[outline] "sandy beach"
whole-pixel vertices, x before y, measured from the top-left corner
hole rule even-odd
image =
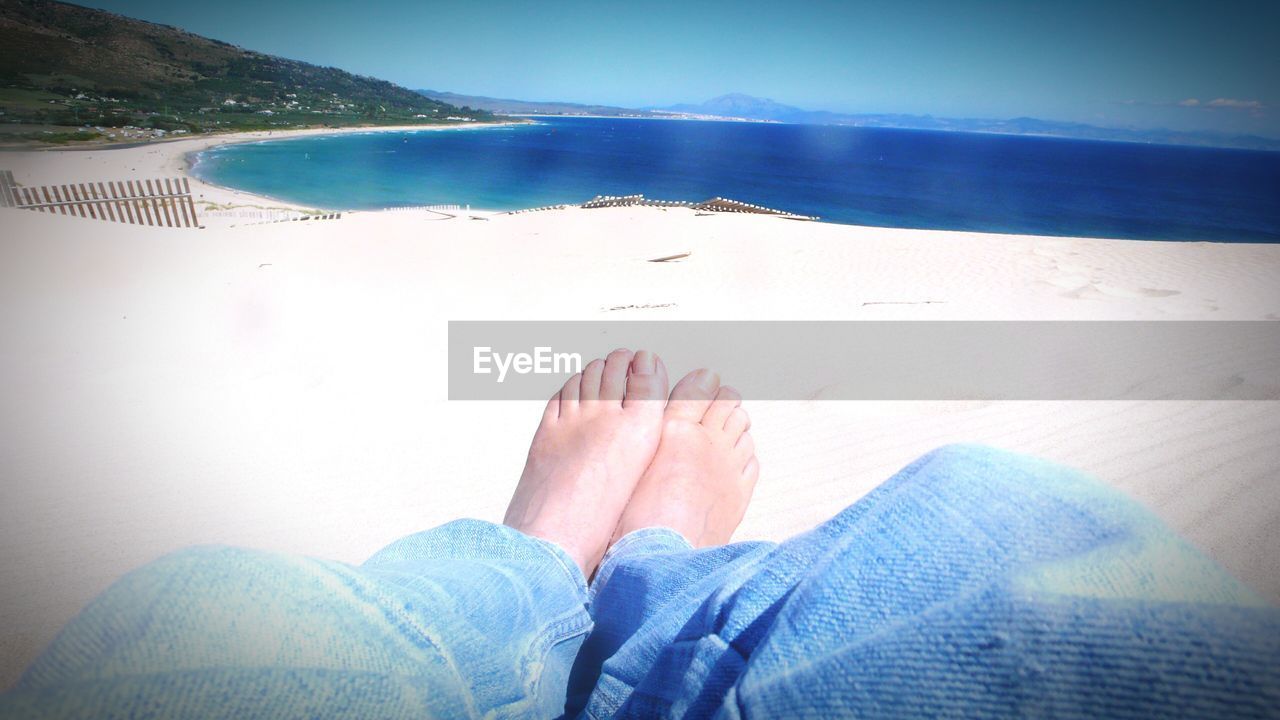
[[[255,212],[301,208],[192,180],[204,229],[149,228],[0,208],[0,324],[5,340],[0,356],[0,471],[0,687],[7,686],[71,616],[122,574],[174,549],[209,542],[358,561],[400,536],[462,516],[498,521],[518,477],[541,402],[448,402],[444,365],[448,319],[831,319],[1280,320],[1280,245],[1122,241],[871,228],[663,208],[570,209],[514,214],[475,211],[451,217],[423,211],[356,212],[328,221],[250,225]],[[854,501],[925,450],[950,442],[984,442],[1079,467],[1147,504],[1176,529],[1272,602],[1280,602],[1280,444],[1280,402],[789,402],[752,403],[753,427],[762,473],[757,495],[736,538],[780,539],[809,528]],[[218,143],[266,138],[259,134],[173,141],[123,149],[0,153],[0,164],[25,185],[174,176],[185,172],[186,155]],[[646,261],[688,252],[678,263]]]

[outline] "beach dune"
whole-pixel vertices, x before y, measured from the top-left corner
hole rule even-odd
[[[506,319],[1042,319],[1280,319],[1280,246],[1121,241],[882,229],[659,208],[568,209],[511,215],[476,211],[451,218],[419,211],[347,213],[340,220],[257,225],[235,218],[236,209],[285,205],[196,182],[207,229],[149,228],[0,208],[0,396],[5,400],[0,422],[0,685],[8,685],[69,618],[120,575],[165,553],[195,543],[233,544],[358,562],[397,537],[464,515],[498,521],[518,477],[541,402],[448,402],[445,369],[447,320]],[[762,473],[757,496],[737,537],[781,539],[827,518],[924,451],[949,442],[983,442],[1077,466],[1139,499],[1273,603],[1280,600],[1280,490],[1280,402],[810,402],[754,402],[751,411]],[[0,154],[0,165],[30,184],[181,173],[184,155],[208,140],[118,150]],[[648,259],[687,254],[676,262],[650,263]]]

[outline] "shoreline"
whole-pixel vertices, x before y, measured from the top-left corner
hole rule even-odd
[[[324,208],[304,205],[266,195],[245,191],[215,183],[197,175],[195,169],[199,159],[199,155],[212,149],[228,145],[288,141],[302,138],[388,132],[407,133],[453,131],[470,131],[537,124],[528,122],[506,121],[489,123],[472,123],[436,126],[422,126],[418,125],[345,128],[310,128],[290,131],[284,136],[271,136],[272,131],[265,131],[268,135],[262,136],[261,132],[237,133],[234,137],[182,152],[183,163],[179,171],[192,182],[198,182],[205,186],[245,196],[258,198],[264,201],[310,210],[336,212],[359,212],[348,208]],[[504,212],[500,211],[479,211],[484,212]]]
[[[237,224],[237,216],[267,212],[288,213],[367,212],[393,208],[354,209],[346,207],[320,207],[221,185],[201,177],[196,170],[201,153],[224,146],[268,142],[282,142],[311,137],[382,133],[409,133],[482,130],[529,125],[529,122],[505,121],[501,122],[424,126],[420,125],[373,126],[253,131],[178,138],[116,146],[64,147],[33,149],[0,148],[0,169],[13,169],[19,184],[52,185],[78,181],[114,181],[162,176],[185,177],[191,185],[192,197],[200,212],[201,223],[207,226]],[[1275,244],[1256,240],[1237,241],[1230,239],[1197,240],[1158,238],[1139,238],[1013,233],[992,230],[981,234],[988,235],[1067,240],[1076,239],[1095,239],[1113,242],[1205,243],[1234,245],[1245,244]],[[930,232],[971,233],[964,229],[879,225],[861,225],[820,218],[818,224],[845,227]],[[530,208],[476,208],[471,211],[489,215]],[[666,118],[622,118],[629,120],[661,120]],[[103,170],[99,172],[88,166],[97,163]],[[520,117],[563,117],[525,115]],[[752,198],[738,198],[750,203]]]
[[[1063,232],[1059,234],[1029,229],[1012,230],[993,228],[976,232],[1001,235],[1007,234],[1051,238],[1091,238],[1111,241],[1204,242],[1236,244],[1243,243],[1274,243],[1278,240],[1236,235],[1224,232],[1213,237],[1185,237],[1172,232],[1160,237],[1110,235]],[[584,118],[595,120],[681,120],[693,122],[719,122],[735,124],[755,122],[726,118],[711,120],[696,120],[688,118],[590,116],[586,115],[570,116],[564,115],[522,114],[505,117],[533,119]],[[879,227],[896,229],[953,232],[973,232],[969,228],[940,225],[936,226],[912,224],[887,224],[866,225],[850,220],[833,220],[824,215],[816,218],[816,222],[855,227]],[[188,152],[189,158],[183,172],[196,180],[199,154],[217,146],[210,146]],[[1008,135],[1003,133],[961,131],[934,129],[921,129],[908,132],[943,134]],[[1038,139],[1084,142],[1123,142],[1107,140],[1102,141],[1047,135],[1033,135]],[[271,142],[277,138],[254,137],[237,138],[236,143]],[[232,192],[240,192],[250,196],[255,194],[216,184],[200,177],[200,182]],[[257,195],[265,201],[289,204],[296,207],[301,205],[266,195]],[[513,206],[488,210],[492,212],[513,212],[528,208],[528,206]],[[519,122],[503,122],[470,128],[512,126],[527,124]],[[356,209],[339,207],[321,208],[316,209],[343,211],[369,211],[383,208]],[[766,204],[753,197],[735,195],[735,199],[748,203]],[[298,133],[278,139],[282,141],[324,133]],[[572,200],[564,200],[563,204],[575,205],[587,201],[588,197]],[[367,129],[352,128],[336,134],[357,134]],[[699,197],[670,198],[660,194],[661,198],[697,201],[704,199]],[[443,128],[423,128],[427,130],[447,129]],[[1074,228],[1058,228],[1068,232]],[[1204,149],[1188,146],[1191,150]],[[1031,138],[1033,134],[1020,134]],[[899,222],[910,220],[902,217]]]
[[[375,126],[252,131],[168,139],[124,146],[64,147],[32,149],[6,148],[0,151],[0,168],[13,170],[19,184],[46,185],[91,181],[109,181],[170,176],[185,177],[190,184],[192,197],[197,206],[201,224],[206,227],[222,227],[239,224],[247,216],[256,217],[264,213],[291,213],[350,212],[348,208],[321,208],[240,190],[206,181],[193,172],[194,156],[213,148],[237,144],[290,140],[299,138],[385,132],[389,133],[473,131],[525,125],[530,123],[511,121],[427,126],[419,125]]]
[[[164,138],[137,142],[108,143],[85,145],[0,145],[0,155],[6,153],[47,152],[51,153],[72,152],[87,152],[113,150],[126,150],[144,147],[155,147],[169,144],[204,140],[212,145],[250,142],[277,138],[271,136],[277,133],[280,139],[318,135],[339,135],[366,132],[423,132],[487,128],[533,124],[519,121],[500,121],[496,122],[459,123],[431,125],[401,125],[293,128],[274,130],[235,131],[194,135],[168,136]]]
[[[211,142],[202,146],[184,150],[181,154],[182,163],[178,171],[192,182],[231,193],[293,208],[327,212],[354,212],[348,208],[326,208],[305,205],[267,195],[250,192],[212,182],[196,174],[195,168],[199,160],[199,155],[210,150],[228,145],[281,142],[304,138],[372,133],[405,133],[455,131],[470,131],[527,125],[532,123],[518,122],[495,122],[429,126],[416,125],[339,128],[309,128],[290,131],[282,131],[282,135],[272,136],[273,131],[258,131],[242,133],[234,133],[219,137],[217,142]]]
[[[152,147],[158,144],[172,144],[197,141],[199,146],[185,149],[181,155],[183,162],[182,171],[194,180],[200,179],[188,172],[194,168],[193,156],[210,149],[227,145],[247,144],[290,140],[308,137],[390,132],[407,133],[489,129],[523,125],[529,123],[511,122],[478,123],[432,126],[413,125],[336,128],[308,128],[279,131],[256,131],[242,132],[198,138],[181,138],[153,143],[142,143],[120,148],[103,147],[97,148],[58,148],[58,150],[87,152],[93,150],[124,150],[139,147]],[[203,183],[217,187],[222,187],[206,181],[199,180]]]

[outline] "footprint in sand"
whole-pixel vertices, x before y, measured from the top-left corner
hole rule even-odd
[[[1061,293],[1061,296],[1070,299],[1104,299],[1108,297],[1102,293],[1091,283],[1087,283],[1077,286],[1073,289]]]
[[[1099,299],[1110,298],[1142,299],[1170,297],[1181,294],[1179,290],[1143,287],[1136,288],[1111,284],[1096,279],[1097,273],[1104,271],[1104,267],[1066,260],[1063,256],[1079,256],[1078,252],[1071,249],[1071,244],[1044,243],[1032,249],[1033,254],[1051,263],[1053,275],[1045,281],[1051,285],[1064,290],[1063,296],[1076,299],[1089,298]]]
[[[1089,277],[1082,275],[1064,275],[1052,277],[1046,280],[1047,283],[1058,288],[1074,292],[1092,287],[1093,283]]]
[[[1069,291],[1062,293],[1062,296],[1077,299],[1097,299],[1114,298],[1137,299],[1161,298],[1179,295],[1181,291],[1165,289],[1149,288],[1131,288],[1113,285],[1101,282],[1091,282],[1086,280],[1083,284],[1079,283],[1058,285],[1061,287],[1072,287]],[[1065,278],[1062,280],[1078,280],[1078,278]]]

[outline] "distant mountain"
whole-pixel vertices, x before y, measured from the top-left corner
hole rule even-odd
[[[1080,123],[1051,121],[1024,117],[1006,120],[984,119],[957,119],[897,114],[845,114],[822,111],[811,111],[748,95],[734,93],[720,96],[699,104],[680,104],[649,110],[704,118],[713,117],[804,124],[956,131],[961,132],[1051,136],[1069,138],[1148,143],[1194,145],[1269,150],[1280,150],[1280,140],[1248,135],[1232,135],[1209,132],[1135,129],[1131,128],[1107,128]]]
[[[587,115],[633,117],[650,117],[666,114],[656,112],[603,105],[582,104],[565,102],[549,102],[527,101],[461,94],[450,92],[421,89],[416,92],[430,99],[463,107],[473,108],[490,112],[509,115],[534,114],[563,115]]]
[[[676,113],[783,122],[804,122],[811,113],[792,106],[782,104],[770,99],[759,98],[739,93],[729,93],[698,104],[680,104],[656,109]]]
[[[0,0],[0,122],[112,127],[133,126],[191,131],[329,125],[440,123],[447,118],[478,120],[491,117],[484,111],[465,112],[386,81],[255,52],[170,27],[52,0]]]

